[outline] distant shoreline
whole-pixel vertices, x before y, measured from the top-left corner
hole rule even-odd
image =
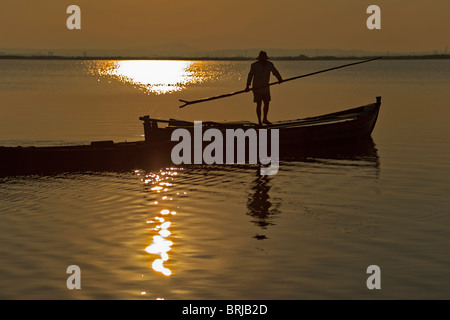
[[[59,56],[37,55],[0,55],[0,60],[187,60],[210,61],[251,61],[255,60],[254,58],[244,57],[183,57],[169,56],[165,57],[161,56],[136,57],[116,56]],[[273,60],[283,61],[281,60],[304,61],[331,60],[362,60],[374,58],[379,56],[361,56],[357,57],[353,56],[340,57],[332,56],[324,56],[310,57],[302,55],[300,56],[292,56],[274,57],[270,59]],[[385,60],[412,60],[441,59],[450,59],[450,54],[436,54],[434,55],[410,55],[388,56],[381,56]]]

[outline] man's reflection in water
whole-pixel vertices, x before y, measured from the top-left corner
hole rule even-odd
[[[248,214],[253,218],[252,222],[263,229],[266,229],[270,225],[274,225],[273,220],[274,216],[279,213],[278,206],[279,208],[279,204],[273,204],[269,195],[269,193],[271,186],[271,181],[274,177],[267,175],[261,175],[259,167],[256,173],[256,178],[252,181],[251,192],[249,196],[247,204],[248,210]],[[267,239],[267,236],[258,234],[253,237],[259,240]]]

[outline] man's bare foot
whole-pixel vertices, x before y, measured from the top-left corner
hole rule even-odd
[[[268,125],[273,124],[271,122],[266,119],[266,120],[263,121],[263,123]]]

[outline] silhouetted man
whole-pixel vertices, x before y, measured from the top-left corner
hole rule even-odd
[[[269,108],[269,102],[271,101],[270,90],[269,86],[270,74],[273,73],[280,83],[283,81],[280,74],[272,62],[268,61],[268,57],[266,51],[261,51],[257,59],[258,61],[252,64],[250,71],[248,75],[247,84],[245,90],[248,91],[253,79],[253,84],[252,88],[254,96],[254,101],[257,105],[256,109],[259,125],[263,124],[272,124],[268,121],[267,116]],[[263,120],[261,123],[261,110],[262,102],[264,102],[264,111]]]

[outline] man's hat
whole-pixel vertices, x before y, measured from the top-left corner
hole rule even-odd
[[[258,58],[257,58],[258,60],[263,59],[269,59],[269,57],[268,57],[266,52],[264,51],[260,51]]]

